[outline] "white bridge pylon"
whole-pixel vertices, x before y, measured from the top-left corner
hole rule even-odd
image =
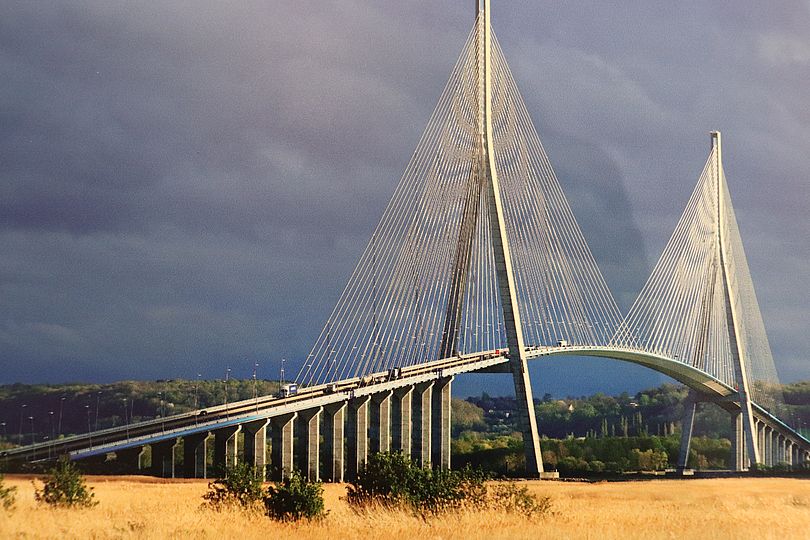
[[[552,168],[490,24],[488,0],[478,2],[476,21],[415,151],[356,268],[296,379],[309,387],[471,353],[508,348],[521,415],[529,474],[543,471],[526,362],[527,349],[560,345],[641,350],[691,366],[738,390],[750,457],[759,462],[752,434],[751,399],[768,408],[778,401],[775,371],[723,173],[719,134],[714,135],[712,151],[687,208],[651,277],[627,317],[623,318],[584,238]]]

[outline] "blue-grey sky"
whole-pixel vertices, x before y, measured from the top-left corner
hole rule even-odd
[[[0,10],[0,382],[28,382],[222,376],[228,364],[236,376],[247,377],[258,360],[262,377],[276,377],[282,356],[293,372],[318,334],[397,183],[473,22],[473,2],[387,2],[279,0],[268,2],[7,1]],[[674,228],[708,153],[710,129],[723,130],[725,168],[779,374],[784,381],[810,378],[810,334],[807,327],[810,298],[810,1],[782,1],[763,8],[760,2],[536,2],[494,1],[493,24],[542,140],[597,259],[622,308],[628,308]],[[568,361],[533,368],[538,390],[560,394],[631,390],[662,380],[655,374],[605,361]],[[502,378],[464,378],[462,389],[506,388]]]

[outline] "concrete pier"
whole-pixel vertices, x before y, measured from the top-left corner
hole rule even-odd
[[[267,427],[269,423],[269,419],[265,419],[247,423],[242,425],[242,430],[244,434],[244,459],[246,463],[257,468],[259,470],[263,480],[266,479],[267,459]]]
[[[387,452],[391,450],[391,405],[393,392],[389,390],[371,396],[370,409],[370,423],[369,427],[370,443],[370,450],[372,453]]]
[[[347,456],[346,467],[346,479],[353,480],[356,476],[358,471],[362,465],[367,460],[368,454],[368,405],[370,401],[370,396],[364,396],[356,398],[350,400],[347,407],[346,442],[346,452]]]
[[[271,450],[272,458],[272,479],[279,480],[287,476],[294,469],[293,456],[293,451],[294,421],[299,413],[290,413],[280,416],[272,417],[270,421],[272,446]]]
[[[684,403],[684,411],[681,424],[681,436],[679,456],[677,467],[678,471],[682,472],[686,470],[688,466],[688,461],[696,411],[696,395],[690,390]]]
[[[749,468],[748,459],[744,437],[745,435],[743,423],[742,412],[738,412],[730,413],[732,427],[731,432],[730,467],[737,471],[742,471]],[[756,433],[756,428],[753,429]]]
[[[412,412],[413,390],[412,386],[395,389],[391,399],[392,419],[392,433],[391,450],[401,452],[406,455],[411,455],[412,433]]]
[[[311,481],[318,481],[320,478],[320,423],[322,407],[306,410],[299,412],[297,420],[298,424],[297,428],[298,438],[298,468],[307,479]]]
[[[336,482],[343,482],[344,478],[344,435],[345,421],[347,406],[346,401],[326,406],[323,411],[324,423],[324,467],[325,465],[324,477],[327,481]]]
[[[116,461],[129,469],[133,464],[137,471],[140,471],[146,468],[145,462],[146,452],[146,446],[136,447],[116,451]]]
[[[431,426],[432,392],[434,381],[425,383],[421,383],[414,386],[413,395],[413,428],[412,457],[422,466],[430,466],[431,462],[431,437],[432,433]]]
[[[225,428],[219,429],[214,432],[214,468],[217,474],[223,474],[227,469],[236,466],[238,455],[238,435],[242,429],[241,426],[230,426]]]
[[[210,437],[210,433],[204,433],[190,435],[183,437],[183,462],[184,476],[187,478],[208,478],[208,442]]]
[[[176,450],[178,439],[171,439],[171,440],[155,443],[151,445],[151,472],[154,476],[166,478],[176,478],[175,464]]]
[[[451,391],[453,376],[440,379],[434,384],[432,392],[432,454],[431,459],[434,466],[444,469],[449,469],[451,464]]]

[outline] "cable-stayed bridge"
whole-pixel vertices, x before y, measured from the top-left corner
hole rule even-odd
[[[536,358],[559,355],[598,356],[639,364],[666,374],[691,388],[683,422],[680,467],[685,469],[697,401],[714,402],[729,412],[734,434],[732,462],[737,470],[781,463],[796,465],[810,460],[810,442],[779,419],[782,396],[723,170],[721,136],[713,131],[709,156],[677,227],[641,293],[626,316],[622,316],[586,242],[552,168],[490,24],[489,0],[480,0],[472,30],[408,166],[367,247],[295,380],[302,386],[295,395],[270,396],[9,450],[5,458],[40,460],[68,452],[75,459],[142,453],[150,445],[155,473],[175,476],[176,453],[181,452],[185,476],[206,476],[211,438],[216,465],[232,464],[240,454],[236,443],[244,440],[243,458],[265,467],[268,426],[272,443],[271,466],[279,474],[300,467],[309,477],[339,480],[353,476],[371,451],[398,450],[411,454],[422,463],[450,467],[450,384],[457,373],[508,371],[514,379],[528,475],[540,475],[543,467],[527,362]]]

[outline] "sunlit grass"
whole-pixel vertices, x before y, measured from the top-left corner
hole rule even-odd
[[[259,514],[245,514],[235,510],[216,512],[201,506],[207,486],[205,481],[184,480],[166,481],[137,477],[88,477],[88,484],[95,488],[97,507],[77,510],[47,508],[36,503],[30,477],[6,476],[6,484],[18,487],[16,510],[6,514],[0,509],[0,538],[236,538],[243,540],[282,537],[301,539],[319,538],[404,539],[463,538],[467,539],[520,538],[772,538],[781,540],[806,537],[810,532],[810,480],[766,479],[659,480],[655,481],[589,484],[554,482],[530,482],[532,492],[552,497],[552,514],[533,519],[491,511],[458,513],[426,521],[405,512],[385,510],[356,513],[344,502],[344,485],[325,485],[325,500],[329,515],[322,522],[280,525]]]

